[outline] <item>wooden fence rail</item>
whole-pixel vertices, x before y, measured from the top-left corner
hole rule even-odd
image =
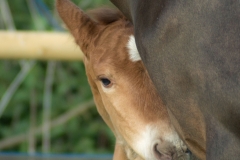
[[[82,60],[83,55],[79,47],[75,44],[74,40],[71,35],[67,33],[57,32],[34,32],[22,31],[12,32],[0,31],[0,59],[27,59],[50,60],[64,60],[68,61],[77,60]]]

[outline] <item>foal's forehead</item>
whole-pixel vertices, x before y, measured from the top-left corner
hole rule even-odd
[[[107,25],[104,27],[102,29],[99,33],[97,37],[96,41],[99,41],[100,44],[99,45],[106,45],[112,47],[116,47],[111,43],[116,41],[118,46],[124,45],[127,43],[128,39],[129,36],[133,34],[133,29],[132,25],[130,26],[129,26],[126,24],[127,22],[118,21],[111,24]],[[99,47],[98,44],[96,47]]]
[[[93,43],[94,43],[94,48],[91,54],[92,54],[92,57],[95,61],[98,60],[102,61],[107,60],[113,60],[118,59],[119,61],[123,60],[124,61],[129,57],[128,52],[130,38],[132,42],[133,37],[132,39],[133,32],[131,28],[127,28],[120,25],[114,25],[112,26],[108,26],[101,31],[98,35]]]
[[[123,38],[124,42],[123,41],[115,42],[111,42],[111,43],[116,45],[110,46],[109,47],[111,48],[105,48],[97,49],[94,54],[94,55],[91,59],[91,64],[93,68],[93,72],[95,76],[99,75],[103,75],[111,77],[119,76],[121,75],[137,77],[143,74],[139,74],[144,71],[145,70],[143,66],[135,44],[135,40],[133,35],[129,35]],[[118,43],[120,42],[121,44]]]
[[[101,30],[96,37],[93,42],[91,53],[89,53],[90,61],[95,73],[99,74],[99,72],[103,72],[107,70],[118,71],[123,70],[129,68],[131,68],[136,70],[141,69],[142,66],[136,63],[141,60],[135,43],[135,39],[133,35],[133,26],[128,22],[119,20],[108,25],[103,25]]]

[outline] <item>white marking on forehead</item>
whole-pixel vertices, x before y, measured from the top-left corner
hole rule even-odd
[[[127,47],[129,50],[129,54],[130,60],[132,60],[134,62],[141,60],[141,58],[137,49],[135,41],[135,37],[132,35],[131,35],[128,42]]]

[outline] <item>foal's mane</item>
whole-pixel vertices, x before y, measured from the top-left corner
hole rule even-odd
[[[121,19],[127,21],[127,20],[123,14],[118,10],[113,8],[105,7],[101,7],[103,8],[99,8],[91,10],[90,10],[87,12],[88,14],[92,19],[100,24],[107,25],[114,22],[119,20]]]

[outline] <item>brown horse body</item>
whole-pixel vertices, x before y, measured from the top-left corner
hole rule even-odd
[[[59,14],[67,26],[85,55],[84,62],[88,78],[94,97],[97,108],[101,116],[113,132],[116,138],[116,143],[114,159],[127,159],[166,160],[186,158],[184,152],[187,149],[178,136],[170,122],[168,113],[149,77],[148,73],[144,67],[135,44],[135,40],[133,34],[133,26],[121,13],[108,10],[94,13],[95,20],[91,19],[72,3],[67,0],[57,0],[57,6]]]
[[[139,53],[146,68],[164,104],[168,109],[171,121],[179,135],[192,153],[201,159],[214,160],[239,160],[240,154],[240,46],[240,1],[232,0],[124,0],[110,0],[114,5],[123,12],[126,17],[131,20],[134,25],[135,38]]]

